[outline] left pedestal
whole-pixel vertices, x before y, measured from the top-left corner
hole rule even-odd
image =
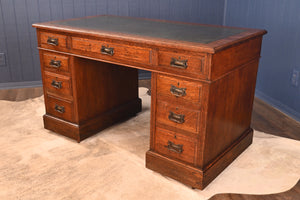
[[[75,139],[79,142],[105,128],[119,121],[127,119],[141,110],[141,101],[138,97],[138,74],[137,69],[130,68],[112,64],[71,56],[54,52],[49,52],[44,50],[40,50],[41,69],[43,79],[46,113],[44,116],[44,127],[59,134]]]

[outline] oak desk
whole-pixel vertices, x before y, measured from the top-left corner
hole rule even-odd
[[[246,29],[163,21],[111,16],[96,16],[67,20],[34,24],[37,29],[38,43],[44,88],[46,112],[44,119],[45,128],[74,139],[78,142],[118,121],[134,115],[141,110],[141,101],[138,97],[138,69],[148,70],[152,72],[150,149],[146,154],[146,167],[196,188],[202,189],[207,185],[246,148],[251,144],[253,131],[250,127],[251,114],[262,39],[265,30]]]

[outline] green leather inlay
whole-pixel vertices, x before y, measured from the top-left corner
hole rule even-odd
[[[83,18],[76,20],[71,20],[56,22],[52,22],[54,24],[77,28],[112,32],[121,33],[158,38],[190,42],[203,43],[205,44],[235,35],[245,31],[244,30],[232,28],[216,27],[207,26],[203,25],[198,25],[184,24],[169,22],[163,22],[131,18],[112,16],[96,16],[98,17],[87,18]]]

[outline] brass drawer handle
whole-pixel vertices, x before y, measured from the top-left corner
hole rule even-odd
[[[171,151],[173,151],[173,152],[181,154],[183,151],[183,145],[181,144],[176,144],[170,141],[168,141],[168,145],[164,146]]]
[[[64,106],[60,106],[56,104],[55,105],[55,110],[60,113],[65,113],[65,107]]]
[[[180,60],[180,57],[179,59],[173,58],[171,58],[170,66],[171,65],[173,67],[184,69],[185,69],[189,66],[187,64],[188,60]]]
[[[58,39],[56,38],[48,37],[47,44],[55,46],[58,46]]]
[[[101,48],[101,54],[113,56],[114,54],[114,48],[111,48],[103,46]]]
[[[173,95],[177,97],[181,97],[186,96],[186,88],[177,88],[176,86],[172,85],[171,86],[170,91]]]
[[[52,81],[51,85],[55,88],[60,89],[62,88],[62,82],[53,80]]]
[[[185,122],[185,118],[184,120],[185,115],[181,114],[175,114],[174,112],[170,111],[169,110],[169,114],[168,118],[169,120],[179,124],[181,124]]]
[[[61,66],[61,61],[59,60],[54,60],[52,59],[49,64],[50,66],[56,68],[60,68]]]

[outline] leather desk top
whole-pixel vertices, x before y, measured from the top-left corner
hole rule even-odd
[[[267,33],[263,30],[239,28],[211,25],[207,25],[191,23],[185,23],[159,20],[112,16],[101,15],[97,16],[87,17],[49,22],[34,24],[33,26],[38,28],[55,30],[73,33],[81,33],[105,37],[114,39],[122,37],[122,39],[133,40],[137,43],[139,39],[150,41],[153,40],[167,44],[179,44],[203,48],[201,50],[212,53],[227,47],[240,41]]]

